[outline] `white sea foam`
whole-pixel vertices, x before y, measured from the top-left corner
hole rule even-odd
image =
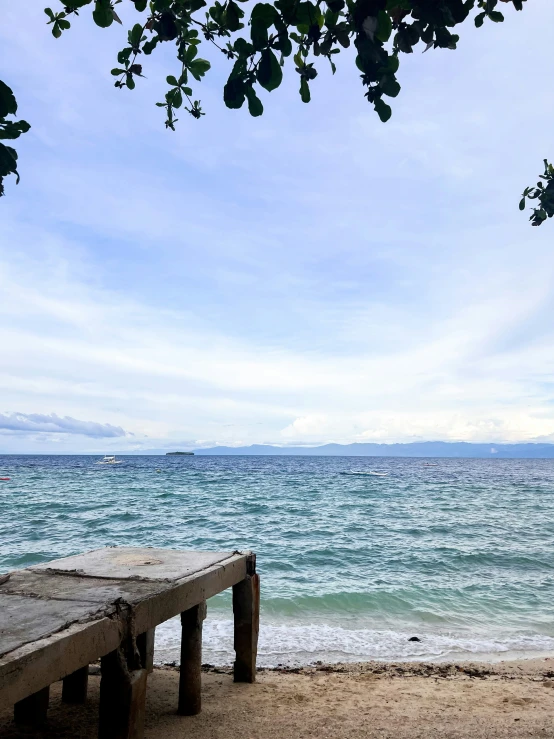
[[[438,633],[418,633],[403,631],[343,628],[339,625],[318,623],[294,624],[262,623],[260,629],[258,665],[264,667],[309,665],[317,661],[329,663],[380,660],[384,661],[481,659],[491,661],[510,658],[530,657],[554,653],[554,637],[519,633],[504,634]],[[233,664],[233,621],[213,618],[205,621],[203,641],[203,662],[219,666]],[[180,624],[178,619],[172,619],[156,629],[156,661],[158,663],[179,662],[180,636]],[[418,635],[421,642],[409,641],[410,637]]]

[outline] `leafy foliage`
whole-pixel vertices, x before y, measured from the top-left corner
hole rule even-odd
[[[17,171],[17,154],[15,150],[1,141],[6,140],[13,140],[18,138],[22,133],[26,133],[31,127],[25,120],[17,121],[9,120],[8,117],[17,114],[17,103],[12,90],[4,83],[0,80],[0,196],[4,195],[4,178],[11,174],[16,175],[16,181],[19,182],[19,175]]]
[[[520,210],[524,210],[526,206],[526,198],[533,200],[538,200],[539,206],[534,208],[530,217],[530,220],[533,226],[540,226],[548,218],[554,217],[554,165],[544,160],[545,169],[544,174],[539,176],[542,181],[538,182],[536,187],[527,187],[524,191],[519,206]]]
[[[210,68],[210,62],[198,55],[203,41],[218,49],[233,64],[223,91],[224,103],[230,108],[241,108],[246,102],[251,116],[263,114],[263,105],[258,95],[259,87],[270,92],[281,86],[286,58],[292,57],[295,71],[299,77],[299,93],[304,104],[311,100],[311,86],[318,75],[317,65],[324,59],[335,74],[338,54],[354,46],[356,64],[367,99],[383,123],[389,120],[393,112],[387,100],[395,98],[401,90],[397,77],[401,55],[413,53],[416,48],[455,49],[460,38],[452,29],[468,20],[472,12],[477,28],[487,21],[502,22],[505,18],[498,8],[501,2],[522,11],[525,0],[276,0],[254,4],[248,20],[241,6],[243,0],[178,0],[127,0],[143,18],[127,32],[127,43],[117,56],[118,65],[112,69],[116,88],[134,89],[139,78],[143,77],[143,58],[150,56],[161,43],[174,45],[179,69],[167,78],[168,89],[158,107],[165,109],[165,127],[175,130],[178,110],[183,109],[197,119],[205,114],[193,93],[194,82],[200,82]],[[53,36],[58,39],[70,27],[72,19],[86,6],[92,6],[93,21],[103,29],[121,21],[115,8],[124,0],[57,0],[60,6],[57,10],[45,9]],[[11,90],[0,82],[0,138],[16,138],[30,128],[26,122],[7,121],[6,116],[15,114],[17,107]],[[535,226],[552,215],[553,174],[547,167],[547,185],[525,191],[523,198],[538,199],[541,205],[531,218]],[[4,176],[16,172],[16,152],[0,143],[0,195]]]

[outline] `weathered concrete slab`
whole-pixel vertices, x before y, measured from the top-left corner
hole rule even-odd
[[[93,603],[101,605],[119,600],[128,601],[140,599],[161,591],[166,585],[157,581],[113,580],[89,577],[83,577],[70,572],[63,574],[56,573],[49,571],[36,571],[27,569],[11,572],[9,580],[0,586],[0,594],[8,594],[23,595],[39,598],[62,600],[69,600]]]
[[[134,622],[137,633],[141,633],[156,626],[190,608],[231,587],[245,578],[247,570],[247,557],[242,554],[234,554],[227,559],[199,572],[174,582],[162,592],[134,603]]]
[[[28,643],[0,658],[0,710],[11,706],[20,700],[32,694],[116,649],[120,644],[126,633],[126,625],[121,619],[105,617],[91,622],[74,624],[63,630],[38,641]]]
[[[191,552],[149,548],[125,547],[112,547],[98,550],[58,560],[29,568],[33,571],[51,571],[73,573],[88,577],[96,577],[114,579],[142,579],[177,580],[201,571],[232,556],[233,552]]]
[[[84,620],[90,621],[108,614],[114,608],[104,603],[100,609],[96,604],[78,602],[74,601],[68,602],[41,599],[16,595],[0,594],[0,657],[29,643],[34,642],[69,627],[73,623]]]

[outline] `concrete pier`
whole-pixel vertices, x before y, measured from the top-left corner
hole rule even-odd
[[[233,607],[235,622],[235,681],[254,681],[259,617],[259,578],[255,571],[255,556],[249,552],[191,552],[148,548],[116,547],[103,549],[0,575],[0,710],[13,705],[16,722],[38,727],[46,721],[50,683],[63,679],[63,702],[80,704],[86,701],[89,663],[101,658],[100,739],[142,739],[147,676],[153,667],[154,627],[181,613],[182,633],[182,672],[175,710],[184,715],[199,713],[201,705],[200,680],[202,626],[206,599],[228,588],[233,588]]]

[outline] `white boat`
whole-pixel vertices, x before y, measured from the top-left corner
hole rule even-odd
[[[377,476],[381,477],[388,476],[390,472],[370,471],[360,471],[350,470],[352,471],[347,471],[341,474],[351,475],[370,476]]]
[[[389,472],[377,471],[370,470],[369,473],[370,475],[384,477],[384,476],[388,476]]]
[[[122,462],[121,460],[117,460],[115,456],[111,455],[105,455],[102,460],[100,460],[96,463],[101,464],[108,464],[112,465],[117,464],[121,464]]]

